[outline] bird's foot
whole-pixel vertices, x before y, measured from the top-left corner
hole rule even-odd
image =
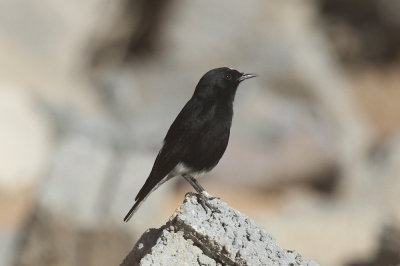
[[[217,212],[215,213],[220,213],[220,210],[216,207],[210,204],[209,201],[209,200],[218,199],[220,198],[214,197],[212,196],[205,191],[202,192],[196,195],[198,200],[198,201],[205,211],[208,212],[208,208],[212,213]]]

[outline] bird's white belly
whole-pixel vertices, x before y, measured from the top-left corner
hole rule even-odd
[[[157,184],[152,190],[153,191],[155,190],[161,185],[173,177],[182,175],[186,174],[191,176],[197,179],[199,177],[205,174],[208,171],[202,171],[196,172],[194,171],[189,167],[182,163],[177,164],[174,169]]]
[[[170,172],[169,177],[168,179],[174,176],[183,175],[185,174],[190,175],[195,178],[197,178],[205,174],[206,171],[197,171],[199,172],[194,171],[189,167],[182,163],[180,163],[176,165],[174,169]]]

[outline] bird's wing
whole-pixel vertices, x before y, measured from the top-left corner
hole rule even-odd
[[[192,98],[183,108],[171,126],[164,140],[164,145],[158,154],[150,174],[145,183],[135,198],[135,203],[124,219],[124,221],[128,221],[133,214],[140,205],[152,191],[175,167],[182,159],[190,147],[192,142],[196,141],[197,137],[203,130],[213,114],[214,105],[205,103],[197,98]]]

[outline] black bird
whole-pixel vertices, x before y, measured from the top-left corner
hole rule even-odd
[[[135,203],[123,220],[127,222],[149,194],[170,178],[181,175],[193,186],[196,191],[202,195],[205,191],[201,185],[197,182],[196,178],[215,167],[224,153],[228,143],[233,114],[233,103],[238,85],[244,80],[258,76],[254,74],[245,74],[231,68],[223,67],[208,71],[200,80],[196,87],[193,95],[183,108],[170,127],[164,140],[163,146],[159,152],[150,174],[145,183],[135,198]]]

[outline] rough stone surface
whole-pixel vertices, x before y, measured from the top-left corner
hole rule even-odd
[[[275,239],[264,229],[256,225],[255,222],[230,206],[216,198],[209,199],[208,204],[215,209],[206,209],[199,203],[197,194],[188,193],[183,204],[163,227],[149,230],[143,235],[121,265],[125,266],[136,265],[319,265],[315,262],[304,258],[296,251],[283,249],[277,245]]]

